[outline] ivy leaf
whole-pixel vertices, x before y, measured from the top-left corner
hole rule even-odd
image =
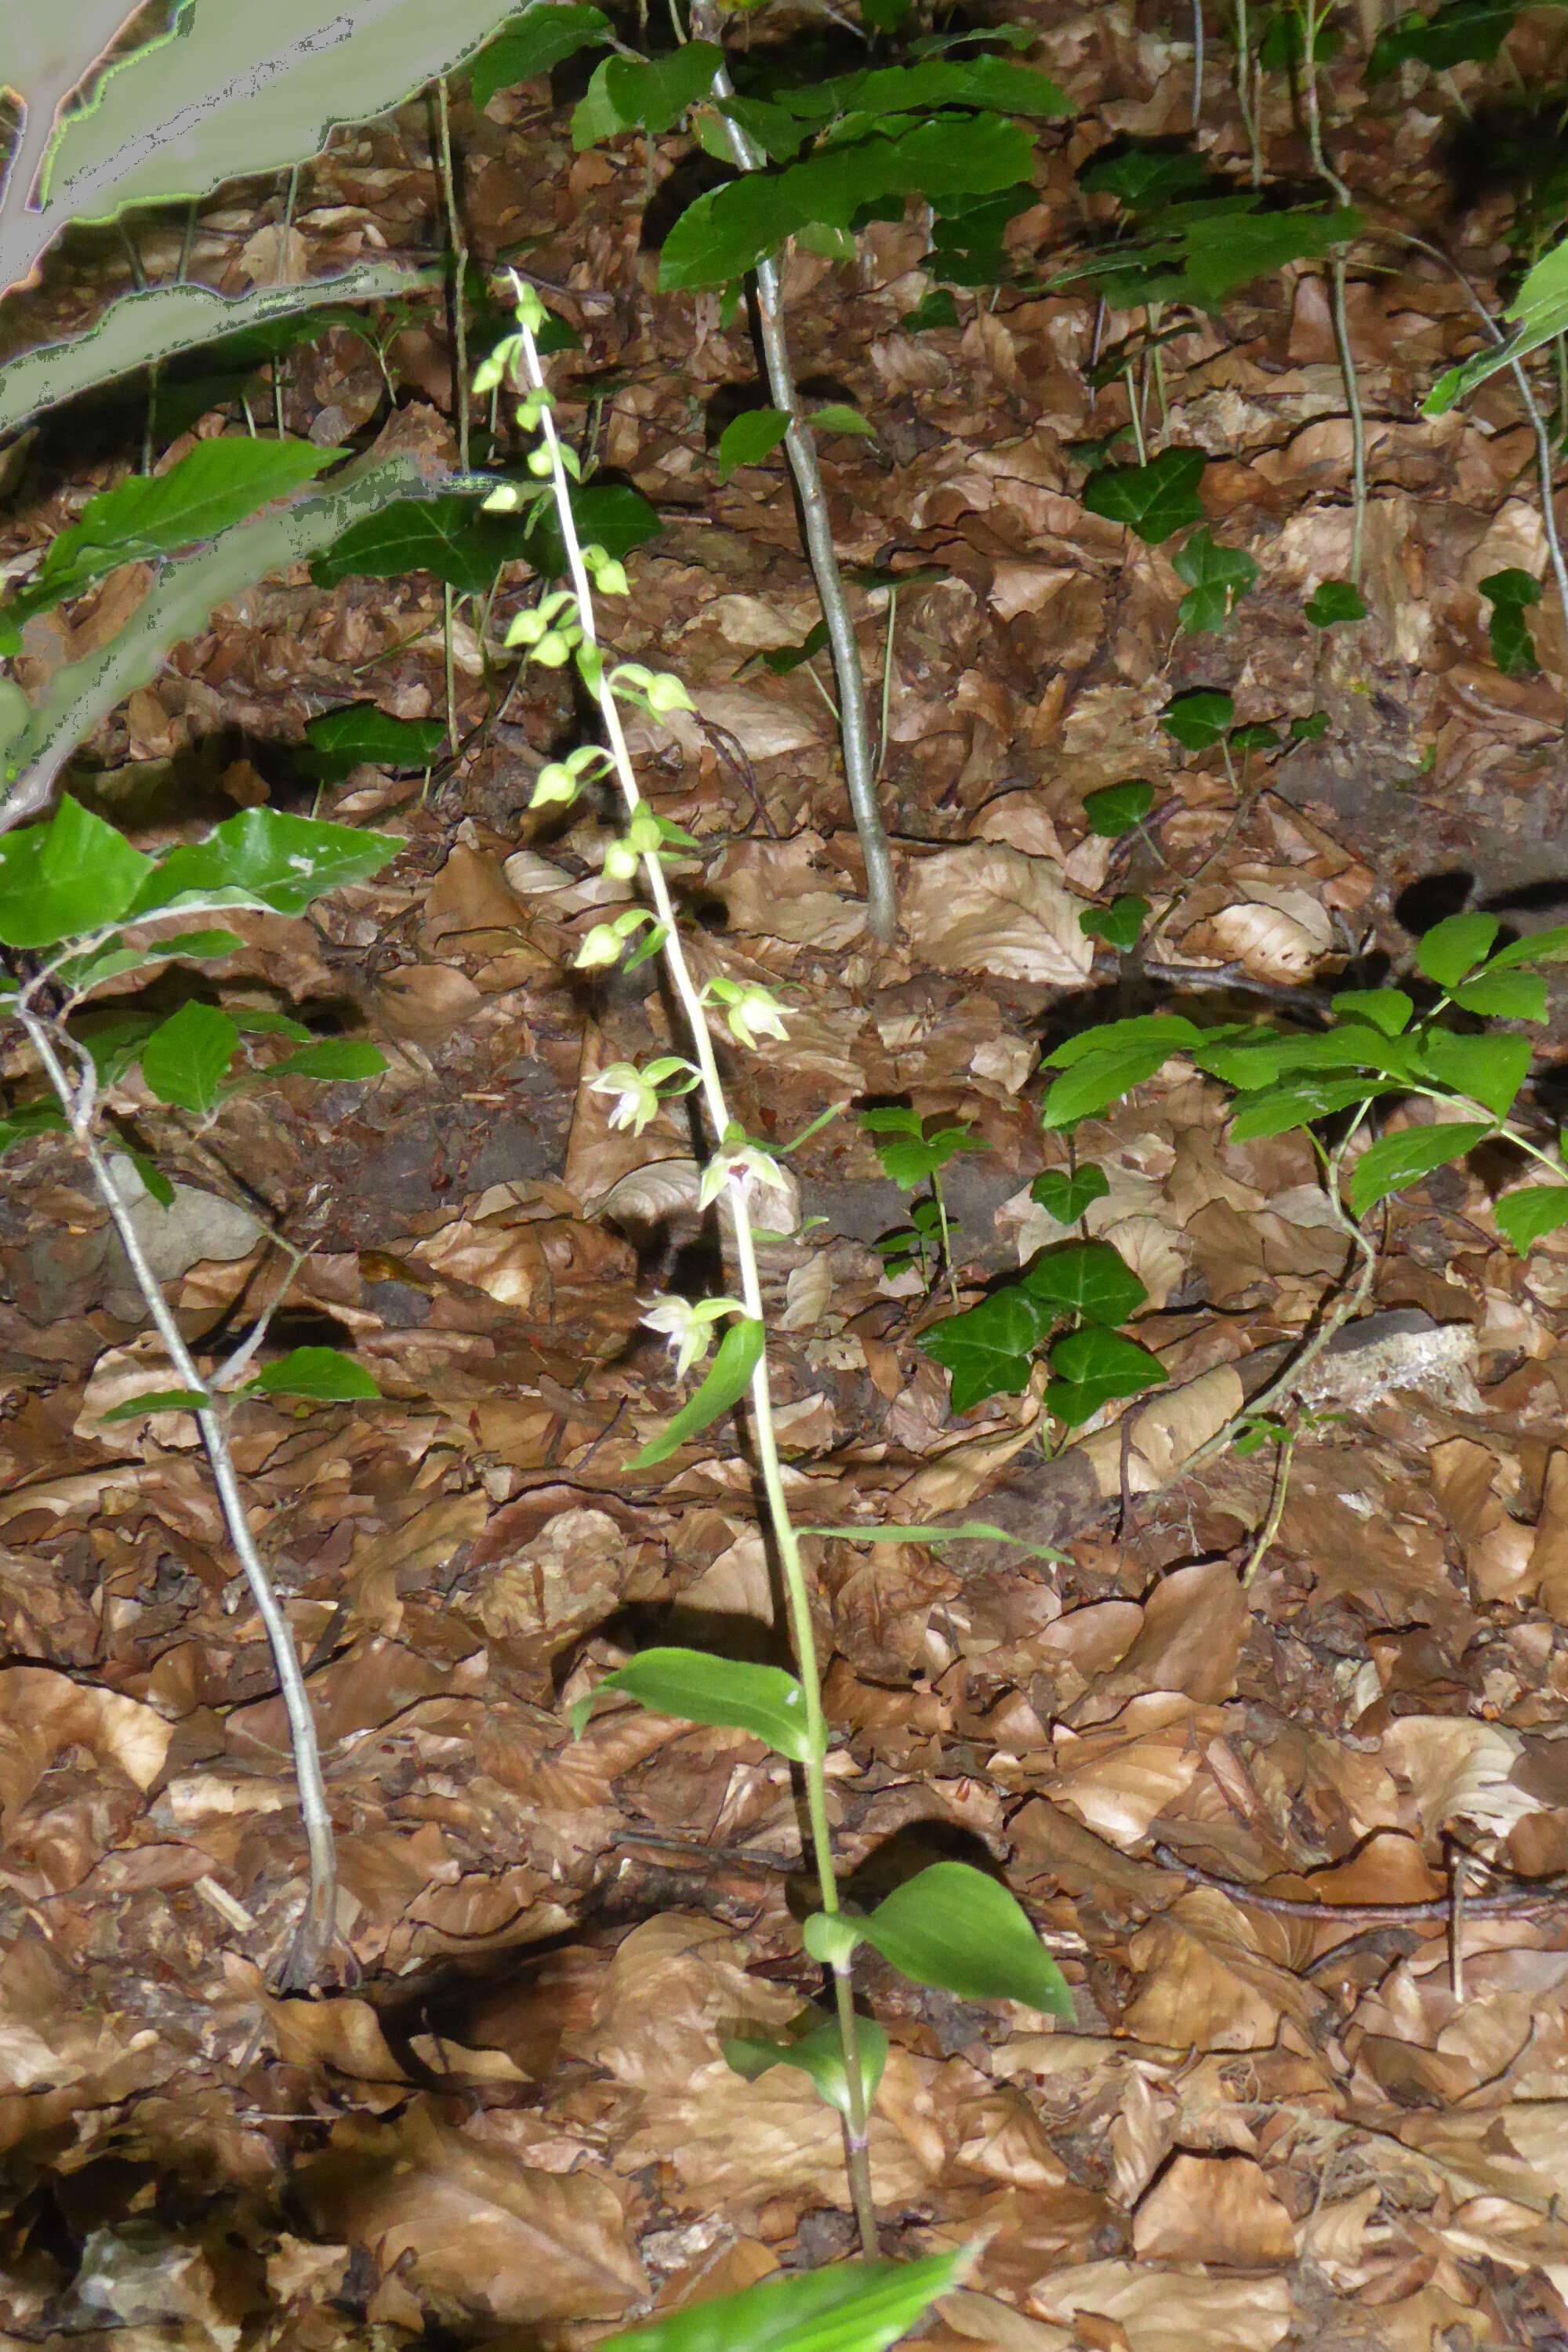
[[[1321,739],[1328,730],[1329,720],[1327,712],[1320,710],[1303,716],[1292,717],[1289,725],[1290,739],[1295,742],[1314,741]]]
[[[933,288],[925,294],[912,310],[900,316],[899,322],[901,331],[910,335],[935,330],[958,328],[959,320],[953,296],[946,286]]]
[[[264,1367],[241,1393],[294,1396],[324,1402],[360,1401],[380,1398],[381,1391],[370,1372],[345,1352],[326,1346],[309,1346],[294,1349]]]
[[[16,948],[43,948],[116,924],[126,913],[153,868],[153,861],[138,851],[114,828],[67,796],[47,823],[17,828],[0,837],[0,943]]]
[[[1070,1173],[1056,1170],[1045,1171],[1032,1181],[1029,1197],[1057,1223],[1066,1225],[1077,1223],[1094,1202],[1109,1196],[1110,1186],[1102,1168],[1089,1163]]]
[[[1092,476],[1083,490],[1083,504],[1091,512],[1125,525],[1148,545],[1160,544],[1180,528],[1198,520],[1203,510],[1196,492],[1207,462],[1200,450],[1169,448],[1143,466],[1109,467]]]
[[[212,1111],[222,1097],[224,1078],[238,1043],[238,1032],[231,1016],[216,1008],[193,1000],[154,1029],[142,1048],[142,1076],[156,1099],[201,1116]]]
[[[902,1189],[910,1192],[934,1175],[960,1151],[984,1150],[984,1144],[965,1125],[940,1128],[928,1136],[917,1114],[898,1107],[868,1110],[858,1115],[861,1130],[874,1139],[874,1149],[886,1175]]]
[[[720,1657],[707,1652],[672,1646],[647,1649],[600,1680],[592,1693],[575,1701],[570,1712],[574,1737],[579,1737],[600,1697],[619,1691],[649,1710],[684,1721],[742,1730],[763,1740],[773,1751],[796,1762],[806,1763],[811,1753],[805,1692],[797,1678],[782,1668]]]
[[[661,1433],[642,1448],[628,1465],[635,1469],[648,1468],[668,1458],[685,1443],[732,1408],[746,1389],[765,1346],[765,1327],[756,1318],[742,1317],[731,1320],[716,1352],[714,1362],[697,1391],[667,1424]]]
[[[960,1415],[994,1394],[1020,1394],[1027,1385],[1033,1354],[1053,1318],[1019,1284],[1003,1287],[958,1315],[946,1318],[921,1335],[919,1344],[924,1353],[951,1372],[951,1411]]]
[[[837,2018],[821,2018],[816,2011],[806,2014],[817,2021],[789,2043],[777,2044],[744,2037],[727,2038],[721,2045],[728,2066],[745,2080],[754,2081],[778,2064],[805,2073],[825,2103],[849,2119],[851,2104]],[[881,2079],[889,2046],[885,2031],[871,2019],[857,2018],[857,2043],[863,2093],[868,2109]]]
[[[1177,613],[1180,625],[1189,635],[1221,632],[1231,616],[1236,602],[1255,585],[1258,567],[1254,558],[1244,551],[1217,544],[1205,526],[1194,532],[1173,560],[1177,575],[1188,583],[1190,593],[1180,601]]]
[[[1499,1228],[1520,1255],[1526,1255],[1535,1241],[1568,1223],[1568,1185],[1540,1184],[1519,1188],[1502,1196],[1493,1205],[1493,1215]]]
[[[719,480],[725,483],[740,467],[758,464],[781,444],[788,431],[789,418],[784,412],[771,406],[744,411],[731,421],[721,435],[717,450]]]
[[[1094,1324],[1114,1327],[1127,1321],[1147,1299],[1146,1288],[1112,1244],[1103,1241],[1077,1241],[1056,1245],[1036,1254],[1021,1276],[1023,1286],[1033,1298],[1052,1309],[1052,1321],[1073,1313]]]
[[[1100,940],[1120,952],[1129,952],[1135,945],[1151,909],[1150,901],[1136,894],[1121,894],[1107,907],[1091,907],[1079,913],[1079,929],[1084,936]]]
[[[935,1863],[894,1890],[868,1916],[852,1920],[858,1940],[868,1943],[909,1980],[974,2000],[1012,2000],[1051,2016],[1070,2020],[1074,2014],[1069,1989],[1014,1895],[994,1877],[963,1862]]]
[[[534,4],[510,21],[468,67],[471,101],[481,111],[498,91],[538,79],[583,47],[604,40],[611,31],[609,20],[596,6],[552,4],[552,0],[534,0]]]
[[[1160,726],[1187,751],[1195,752],[1211,748],[1224,739],[1235,718],[1232,696],[1221,690],[1193,688],[1172,698],[1161,714]]]
[[[1358,1219],[1388,1195],[1405,1189],[1442,1166],[1463,1156],[1496,1131],[1491,1122],[1465,1121],[1406,1129],[1379,1138],[1359,1160],[1346,1185],[1346,1199]]]
[[[1305,606],[1306,617],[1316,629],[1324,630],[1338,625],[1360,622],[1366,617],[1367,608],[1359,589],[1349,581],[1323,580]]]
[[[1091,834],[1100,837],[1116,838],[1134,829],[1147,815],[1154,801],[1154,786],[1141,779],[1127,779],[1116,784],[1099,788],[1084,795],[1082,805],[1084,818]]]
[[[375,509],[348,529],[310,568],[315,585],[328,589],[348,576],[392,577],[416,572],[430,572],[461,593],[484,594],[504,563],[528,560],[528,527],[521,518],[485,512],[476,499],[453,494],[426,499],[397,500]]]
[[[1542,592],[1539,583],[1521,568],[1512,567],[1489,575],[1479,583],[1479,593],[1493,604],[1489,619],[1489,635],[1493,656],[1501,673],[1507,676],[1536,675],[1540,667],[1524,610],[1541,601]]]
[[[887,2352],[936,2301],[958,2284],[973,2256],[970,2248],[911,2261],[848,2263],[769,2279],[736,2294],[687,2304],[655,2324],[605,2340],[599,2352]]]
[[[661,533],[664,527],[650,502],[630,484],[595,481],[573,488],[571,504],[579,542],[600,544],[613,559],[621,560]],[[568,561],[552,499],[539,507],[528,525],[525,542],[526,559],[542,576],[552,580],[564,576]]]
[[[1133,145],[1110,156],[1095,155],[1078,173],[1079,185],[1087,193],[1111,194],[1130,215],[1158,212],[1175,200],[1198,194],[1210,184],[1208,167],[1201,157],[1188,150]]]
[[[382,711],[374,703],[362,702],[326,712],[307,723],[305,733],[309,750],[300,761],[309,772],[328,780],[345,776],[358,764],[368,763],[392,771],[422,769],[431,765],[445,740],[446,729],[440,719],[402,719]]]
[[[1417,941],[1415,959],[1421,972],[1445,991],[1451,990],[1488,956],[1500,927],[1497,917],[1477,909],[1447,918],[1429,929]]]
[[[1137,1394],[1169,1379],[1165,1368],[1152,1351],[1121,1333],[1092,1325],[1068,1335],[1053,1346],[1048,1360],[1054,1376],[1046,1391],[1046,1409],[1071,1426],[1078,1426],[1112,1399]]]

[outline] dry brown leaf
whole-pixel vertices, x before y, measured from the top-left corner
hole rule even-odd
[[[1092,967],[1092,946],[1078,927],[1084,902],[1067,889],[1048,860],[1030,857],[1002,844],[977,843],[942,851],[911,865],[900,896],[900,923],[923,957],[942,971],[981,972],[1062,988],[1079,985]]]
[[[1260,2166],[1247,2156],[1205,2156],[1179,2150],[1143,2197],[1132,2219],[1133,2246],[1140,2258],[1171,2262],[1199,2262],[1231,2269],[1267,2269],[1291,2263],[1296,2253],[1295,2227]]]

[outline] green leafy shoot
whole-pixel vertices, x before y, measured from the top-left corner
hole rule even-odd
[[[843,1915],[858,1940],[869,1944],[909,1979],[974,2000],[1012,2000],[1045,2014],[1070,2021],[1074,2014],[1069,1989],[1016,1900],[996,1879],[965,1863],[935,1863],[896,1889],[865,1918]],[[826,1923],[820,1913],[805,1922],[802,1938],[814,1958],[823,1958]]]
[[[727,2038],[721,2045],[726,2062],[733,2072],[752,2082],[779,2064],[804,2074],[810,2079],[822,2100],[848,2120],[853,2113],[837,2020],[809,2010],[799,2022],[801,2029],[790,2042],[777,2044],[744,2037]],[[857,2020],[857,2044],[866,2105],[870,2107],[884,2070],[889,2046],[887,2033],[871,2019]]]

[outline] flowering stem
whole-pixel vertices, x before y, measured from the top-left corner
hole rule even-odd
[[[826,1809],[825,1769],[827,1739],[808,1589],[796,1533],[787,1506],[776,1441],[765,1343],[749,1382],[757,1451],[785,1589],[793,1643],[805,1704],[807,1755],[803,1768],[813,1854],[822,1910],[831,1916],[840,1909]],[[715,1139],[724,1138],[732,1125],[702,1001],[687,962],[661,859],[650,851],[642,859],[642,872],[662,930],[661,954],[691,1035],[702,1098]],[[850,2110],[843,2121],[846,2161],[863,2252],[869,2260],[879,2252],[867,2145],[868,2113],[848,1963],[835,1968],[835,1992]],[[541,425],[583,637],[595,647],[598,644],[590,582],[575,526],[565,467],[548,404],[542,407]],[[744,1312],[765,1329],[765,1313],[747,1194],[749,1176],[742,1169],[727,1179]],[[600,663],[596,698],[628,818],[643,804],[610,676]],[[529,389],[539,394],[545,389],[535,340],[528,326],[519,321]]]

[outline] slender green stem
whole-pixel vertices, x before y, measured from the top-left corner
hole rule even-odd
[[[1244,1590],[1250,1586],[1261,1563],[1277,1538],[1287,1497],[1290,1465],[1296,1440],[1294,1430],[1285,1428],[1279,1442],[1268,1514],[1241,1573],[1240,1581]]]
[[[1255,189],[1262,185],[1263,163],[1256,104],[1250,93],[1252,65],[1248,9],[1248,0],[1236,0],[1236,16],[1237,59],[1237,87],[1239,109],[1249,146],[1251,184]]]
[[[951,1243],[951,1235],[940,1173],[932,1172],[931,1187],[937,1208],[942,1239],[942,1257],[952,1305],[955,1315],[961,1311],[960,1300]]]
[[[1132,365],[1131,360],[1122,373],[1140,467],[1146,466],[1148,459],[1141,401],[1138,394]]]
[[[469,415],[466,306],[466,275],[468,256],[453,167],[447,81],[442,75],[437,82],[439,125],[439,166],[452,269],[451,300],[454,340],[454,398],[458,444],[459,469],[466,473],[469,468]]]
[[[1356,367],[1349,336],[1346,298],[1346,257],[1342,246],[1331,257],[1330,273],[1334,338],[1344,385],[1352,438],[1352,512],[1350,575],[1352,583],[1360,587],[1366,499],[1365,428]],[[1315,54],[1316,35],[1326,9],[1320,11],[1308,0],[1304,14],[1304,82],[1311,156],[1316,172],[1328,184],[1341,206],[1350,205],[1350,188],[1328,163],[1324,152]]]
[[[454,640],[454,591],[450,583],[443,583],[443,639],[445,689],[447,710],[447,728],[449,754],[455,761],[459,750],[456,700],[456,671]]]
[[[807,1756],[803,1777],[821,1908],[831,1916],[839,1909],[826,1799],[825,1764],[828,1745],[808,1586],[785,1492],[776,1441],[766,1345],[750,1380],[750,1391],[757,1454],[785,1590],[791,1632],[805,1705]],[[661,860],[650,854],[643,858],[644,880],[662,929],[662,956],[689,1028],[700,1076],[700,1096],[715,1139],[722,1139],[732,1126],[700,992],[690,974]],[[844,2125],[846,2160],[863,2250],[868,2259],[879,2252],[867,2149],[868,2111],[851,1990],[847,1974],[836,1969],[836,1994],[850,2110]],[[559,439],[547,404],[540,423],[550,456],[558,516],[584,635],[595,646],[598,643],[591,586],[578,540]],[[748,1198],[748,1173],[736,1168],[727,1181],[743,1311],[765,1329],[765,1312]],[[609,673],[602,666],[596,700],[628,817],[642,801]],[[533,336],[524,327],[521,337],[531,389],[544,389]]]

